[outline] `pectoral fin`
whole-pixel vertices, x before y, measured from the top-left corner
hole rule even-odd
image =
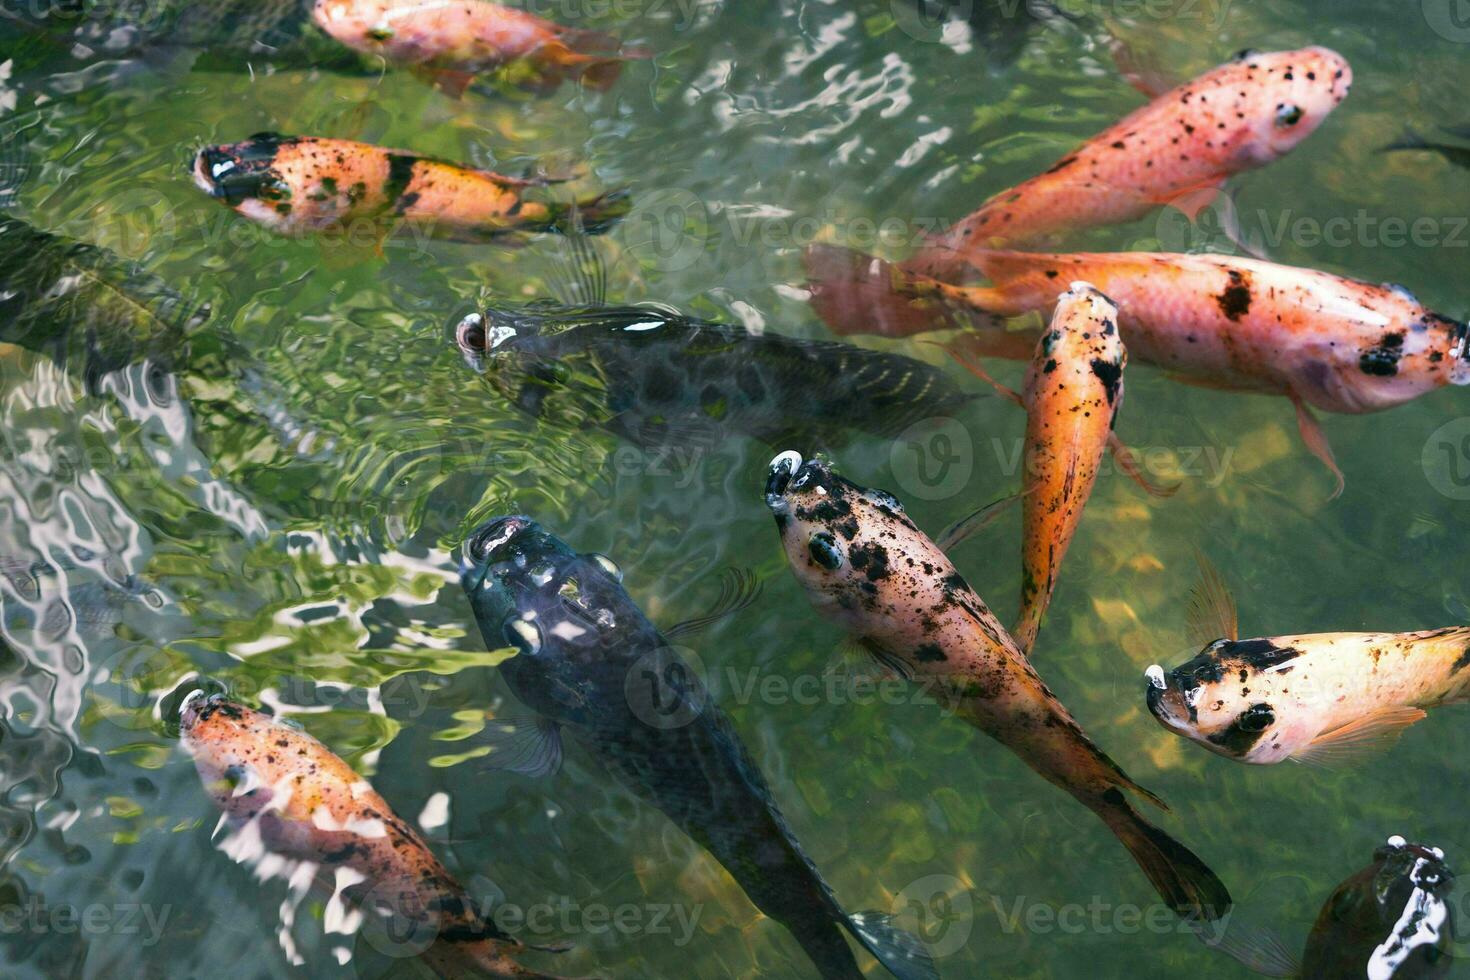
[[[1345,476],[1336,462],[1328,438],[1319,421],[1299,396],[1292,394],[1289,396],[1296,410],[1299,430],[1305,444],[1311,453],[1327,466],[1336,479],[1336,488],[1328,499],[1333,501],[1343,493],[1345,486]]]
[[[1153,483],[1144,476],[1136,459],[1128,448],[1118,437],[1114,431],[1109,433],[1108,445],[1120,470],[1150,495],[1159,498],[1167,498],[1177,493],[1181,485],[1161,486]]]
[[[1304,749],[1291,756],[1295,761],[1319,767],[1335,767],[1354,764],[1392,747],[1408,727],[1427,716],[1423,709],[1407,706],[1393,706],[1372,712],[1348,724],[1318,736]]]
[[[947,553],[961,543],[987,527],[1032,490],[1028,490],[1009,495],[992,502],[952,524],[939,535],[935,543],[941,551]]]
[[[759,600],[762,592],[762,584],[751,571],[731,568],[726,570],[722,578],[721,592],[708,613],[680,622],[664,632],[665,638],[687,637],[721,620],[732,616],[749,607]]]
[[[1230,957],[1251,971],[1268,977],[1289,978],[1302,976],[1302,964],[1298,956],[1285,946],[1281,938],[1268,928],[1243,922],[1235,918],[1197,925],[1194,933],[1205,946]]]
[[[959,348],[958,343],[953,342],[945,344],[936,344],[970,372],[994,388],[997,393],[1024,408],[1024,401],[1020,393],[994,379],[978,360]]]
[[[543,717],[522,720],[490,719],[479,737],[491,747],[484,759],[491,768],[534,777],[549,776],[558,771],[563,760],[563,749],[559,726]]]

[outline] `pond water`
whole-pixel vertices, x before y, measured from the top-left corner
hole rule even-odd
[[[1470,173],[1437,154],[1376,152],[1405,131],[1470,123],[1461,95],[1470,34],[1451,3],[1224,1],[979,6],[972,23],[921,17],[899,0],[568,3],[536,11],[611,32],[649,49],[609,90],[473,91],[455,100],[406,71],[333,71],[211,54],[169,37],[120,59],[10,24],[0,51],[4,209],[39,229],[109,249],[131,278],[161,282],[207,313],[160,339],[141,315],[133,352],[88,378],[84,310],[55,324],[64,359],[44,343],[0,343],[0,590],[7,658],[0,668],[1,899],[0,956],[10,977],[422,976],[422,964],[336,931],[329,899],[231,860],[213,833],[218,818],[183,750],[166,694],[200,681],[286,713],[363,773],[470,889],[547,915],[532,941],[571,940],[569,952],[525,954],[523,963],[570,976],[702,978],[817,975],[790,934],[759,914],[716,861],[572,746],[559,774],[536,779],[486,766],[485,717],[517,710],[458,585],[456,546],[491,515],[529,513],[578,550],[612,556],[633,599],[661,626],[707,611],[731,568],[761,580],[760,600],[689,640],[703,677],[765,774],[782,811],[846,908],[898,910],[931,942],[943,977],[1247,975],[1181,930],[1104,826],[1013,755],[908,689],[876,696],[850,676],[875,674],[813,610],[789,572],[761,492],[775,445],[734,434],[714,445],[632,446],[575,402],[533,419],[464,361],[452,328],[481,304],[550,296],[563,250],[555,235],[483,243],[278,237],[205,198],[187,172],[197,150],[262,131],[351,138],[502,171],[577,173],[579,190],[630,189],[632,212],[595,242],[608,268],[608,296],[806,339],[831,336],[806,301],[802,248],[819,239],[897,256],[1143,103],[1114,65],[1115,41],[1157,72],[1182,81],[1249,49],[1328,45],[1353,63],[1353,93],[1312,138],[1279,162],[1230,182],[1241,229],[1277,261],[1408,286],[1426,305],[1463,319]],[[1196,549],[1209,555],[1235,589],[1245,635],[1438,628],[1470,618],[1465,393],[1450,387],[1383,414],[1326,416],[1347,492],[1304,450],[1285,399],[1193,388],[1135,363],[1117,431],[1177,495],[1155,500],[1112,471],[1097,483],[1034,656],[1038,671],[1103,749],[1173,809],[1158,819],[1228,882],[1241,911],[1299,949],[1323,900],[1392,833],[1466,854],[1459,710],[1446,708],[1408,731],[1393,753],[1340,770],[1235,765],[1163,731],[1144,708],[1144,668],[1181,662]],[[929,533],[1016,488],[1024,415],[1003,398],[984,397],[895,436],[855,435],[820,445],[853,481],[894,491]],[[957,567],[1005,621],[1018,603],[1020,519],[1011,512],[953,554]],[[1130,225],[1078,232],[1069,249],[1222,249],[1219,229],[1163,210]],[[921,339],[852,341],[925,361],[980,395],[986,387]],[[997,363],[998,378],[1019,385],[1022,365]]]

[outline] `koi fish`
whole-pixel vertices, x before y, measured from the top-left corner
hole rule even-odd
[[[158,279],[139,272],[119,256],[104,249],[44,232],[17,218],[0,216],[0,341],[24,346],[80,373],[87,391],[95,394],[104,375],[129,365],[175,353],[183,346],[206,338],[211,332],[201,330],[210,317],[209,306],[175,291]]]
[[[833,473],[828,465],[788,450],[772,460],[765,490],[791,569],[815,608],[854,638],[882,664],[905,676],[933,678],[958,715],[1014,752],[1035,771],[1094,812],[1118,838],[1165,901],[1178,914],[1195,922],[1222,917],[1232,904],[1227,889],[1200,859],[1163,831],[1145,821],[1124,795],[1131,792],[1166,810],[1163,802],[1133,781],[1096,746],[1046,686],[1013,639],[945,555],[906,515],[898,500],[884,491],[862,488]]]
[[[240,143],[206,147],[195,156],[192,171],[197,187],[243,216],[284,235],[295,236],[343,228],[358,220],[382,224],[385,229],[404,222],[434,237],[467,242],[483,242],[511,232],[533,232],[559,229],[575,207],[586,231],[601,231],[627,211],[628,201],[624,192],[614,192],[574,205],[533,197],[531,193],[554,181],[510,177],[354,141],[260,133]]]
[[[1360,976],[1374,980],[1431,980],[1449,976],[1455,960],[1455,909],[1449,902],[1456,880],[1440,848],[1408,842],[1396,834],[1375,851],[1372,863],[1341,883],[1325,902],[1313,926],[1301,958],[1292,955],[1269,930],[1243,930],[1243,937],[1232,936],[1233,926],[1218,944],[1207,941],[1255,972],[1268,976],[1326,980]]]
[[[1069,229],[1123,223],[1138,219],[1157,206],[1171,204],[1198,213],[1229,176],[1274,162],[1311,135],[1347,95],[1352,83],[1352,70],[1343,56],[1321,46],[1283,52],[1242,52],[1235,59],[1161,95],[1058,161],[1044,173],[997,194],[906,263],[904,269],[946,280],[966,273],[977,251],[1033,241]]]
[[[1088,283],[1079,281],[1060,297],[1049,329],[1043,334],[1030,365],[1022,393],[1006,392],[1028,412],[1023,461],[1023,566],[1020,613],[1011,633],[1022,652],[1030,655],[1057,582],[1059,571],[1093,488],[1106,450],[1112,448],[1122,463],[1141,482],[1136,465],[1113,431],[1123,398],[1123,376],[1128,356],[1117,330],[1117,306]],[[983,368],[971,367],[984,377]]]
[[[963,311],[977,311],[988,323],[967,338],[978,352],[1009,357],[1017,338],[997,325],[997,319],[1033,313],[1049,316],[1068,282],[1084,279],[1117,302],[1122,339],[1133,357],[1172,372],[1180,380],[1210,388],[1284,395],[1293,402],[1305,444],[1335,473],[1340,494],[1343,482],[1326,437],[1308,406],[1339,413],[1366,413],[1390,408],[1447,385],[1470,385],[1467,326],[1427,309],[1400,285],[1381,285],[1254,259],[1208,254],[1105,253],[1046,254],[1002,251],[972,253],[990,286],[960,287],[909,274],[878,260],[828,246],[816,246],[808,252],[809,266],[820,270],[812,301],[821,307],[834,296],[845,304],[844,284],[857,285],[872,308],[886,295],[919,300],[902,330],[933,328],[939,318]],[[857,333],[885,323],[857,317],[838,333]]]
[[[314,0],[312,18],[321,29],[351,49],[383,58],[387,63],[413,68],[457,96],[480,75],[513,64],[524,65],[535,87],[550,90],[569,77],[599,91],[612,87],[627,60],[650,56],[642,51],[622,52],[620,40],[605,33],[570,28],[525,12],[482,0]]]
[[[476,913],[473,901],[412,828],[393,813],[387,802],[342,760],[314,738],[270,716],[217,695],[207,697],[191,694],[181,711],[181,738],[211,799],[234,828],[254,827],[269,852],[329,869],[351,869],[360,883],[347,894],[370,897],[379,910],[433,932],[434,940],[421,957],[440,977],[537,978],[555,980],[515,964],[509,954],[531,949]]]
[[[484,523],[464,542],[461,560],[461,581],[486,644],[493,649],[511,646],[518,652],[498,667],[517,698],[540,717],[530,729],[537,744],[518,746],[518,756],[543,761],[533,772],[553,772],[562,758],[562,731],[571,734],[600,767],[657,808],[723,864],[758,908],[787,928],[827,979],[861,980],[863,975],[843,934],[848,932],[900,980],[938,977],[928,952],[917,939],[897,929],[884,913],[845,913],[778,810],[772,792],[731,722],[716,706],[694,672],[670,644],[670,638],[701,624],[699,620],[660,632],[621,586],[621,571],[605,556],[579,554],[528,517],[509,516]]]
[[[1191,608],[1191,638],[1206,645],[1197,656],[1167,672],[1158,664],[1147,669],[1147,705],[1163,727],[1225,757],[1249,764],[1274,764],[1286,759],[1322,765],[1348,762],[1394,742],[1407,727],[1427,716],[1424,710],[1470,697],[1470,626],[1400,633],[1350,632],[1287,635],[1241,640],[1233,600],[1219,572],[1202,560],[1202,580],[1194,589]]]
[[[974,399],[938,368],[909,357],[842,344],[751,332],[739,326],[686,317],[670,309],[651,306],[559,306],[544,304],[522,307],[491,307],[465,317],[456,328],[457,345],[468,361],[516,406],[536,418],[546,414],[549,400],[565,392],[591,399],[590,415],[615,434],[641,446],[678,444],[712,447],[735,434],[750,435],[776,445],[794,437],[827,440],[844,431],[895,433],[920,420],[954,414]]]

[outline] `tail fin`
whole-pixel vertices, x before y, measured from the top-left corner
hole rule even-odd
[[[939,974],[930,952],[920,938],[895,926],[891,916],[880,912],[864,912],[851,915],[848,920],[849,927],[859,942],[899,980],[938,980]]]
[[[1130,805],[1118,788],[1107,790],[1093,808],[1128,850],[1165,902],[1180,916],[1190,921],[1213,921],[1225,915],[1233,903],[1226,887],[1198,857],[1163,831],[1147,822]]]
[[[960,326],[944,303],[935,295],[923,295],[930,282],[927,277],[912,274],[889,262],[845,247],[816,243],[807,247],[803,259],[807,271],[813,308],[835,334],[843,336],[863,333],[899,337]]]
[[[565,62],[572,67],[583,84],[597,91],[606,91],[616,82],[625,63],[632,60],[645,60],[651,58],[653,53],[650,49],[639,47],[625,48],[616,36],[602,32],[567,28],[559,31],[559,38],[568,50]]]
[[[631,211],[631,195],[627,189],[617,189],[575,204],[552,205],[546,225],[547,230],[570,234],[576,233],[595,234],[604,233]]]

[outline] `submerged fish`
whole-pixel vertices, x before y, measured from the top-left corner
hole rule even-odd
[[[319,865],[325,870],[350,869],[357,884],[348,889],[349,898],[368,900],[372,911],[394,916],[435,938],[421,956],[440,977],[546,978],[510,960],[510,954],[532,949],[505,933],[476,911],[474,902],[409,825],[394,814],[385,800],[341,759],[314,738],[274,718],[217,695],[206,697],[201,694],[187,699],[181,714],[181,737],[208,794],[234,828],[252,827],[269,853]]]
[[[1130,459],[1112,431],[1122,404],[1127,354],[1117,328],[1117,306],[1090,284],[1078,281],[1059,298],[1049,329],[1043,334],[1027,373],[1023,393],[1013,396],[1027,411],[1022,473],[1023,541],[1020,611],[1012,635],[1023,654],[1030,655],[1057,582],[1061,566],[1093,488],[1105,453],[1111,444],[1120,459]]]
[[[618,38],[604,33],[570,28],[520,10],[480,0],[315,0],[311,16],[319,27],[347,47],[423,73],[457,95],[479,75],[511,65],[525,66],[534,87],[553,88],[569,77],[601,91],[612,86],[628,58],[647,57],[646,52],[623,52]]]
[[[968,273],[976,252],[1005,244],[1017,245],[1072,228],[1121,223],[1138,219],[1159,205],[1174,204],[1197,212],[1230,175],[1268,164],[1289,152],[1316,129],[1349,92],[1353,75],[1346,59],[1326,48],[1312,47],[1294,51],[1241,53],[1236,59],[1161,95],[1063,158],[1044,173],[996,195],[905,264],[909,270],[944,279]]]
[[[882,293],[912,302],[919,321],[902,324],[905,332],[933,329],[948,312],[973,311],[989,318],[1051,313],[1067,283],[1083,278],[1118,303],[1119,329],[1132,357],[1176,373],[1178,380],[1218,389],[1282,394],[1292,400],[1308,447],[1342,480],[1321,427],[1306,406],[1342,413],[1366,413],[1390,408],[1447,385],[1470,385],[1467,326],[1425,308],[1404,287],[1371,283],[1254,259],[1205,254],[1108,253],[1047,254],[999,251],[974,253],[977,266],[990,280],[990,286],[957,287],[906,274],[883,262],[830,247],[818,247],[807,253],[818,279],[813,302],[820,305],[852,284],[880,304]],[[1012,354],[1014,334],[984,325],[968,339],[998,357]],[[838,332],[861,333],[883,324],[856,318]]]
[[[889,667],[904,675],[932,678],[961,717],[1011,750],[1039,774],[1092,810],[1116,835],[1172,910],[1191,920],[1212,920],[1226,913],[1232,901],[1224,885],[1192,852],[1137,813],[1124,794],[1130,791],[1163,808],[1162,801],[1136,784],[1095,745],[1038,676],[1010,635],[940,550],[914,525],[892,494],[859,487],[832,472],[828,466],[787,451],[772,461],[765,494],[793,572],[814,606]]]
[[[0,340],[49,356],[60,365],[79,371],[88,391],[94,391],[103,375],[136,362],[176,352],[185,341],[204,338],[199,328],[209,319],[209,307],[188,298],[106,250],[42,231],[18,219],[0,215]]]
[[[516,697],[538,714],[538,749],[527,753],[546,762],[537,771],[552,771],[561,757],[561,732],[568,731],[598,765],[664,814],[723,864],[758,908],[790,930],[825,978],[859,980],[863,975],[843,934],[850,933],[898,978],[936,978],[935,967],[918,941],[894,928],[885,914],[847,914],[792,834],[758,768],[733,727],[668,640],[678,629],[660,633],[623,589],[616,566],[603,556],[578,554],[527,517],[512,516],[489,521],[474,531],[463,547],[460,578],[487,646],[517,649],[499,668]]]
[[[489,370],[490,379],[519,409],[539,417],[557,391],[585,394],[598,423],[638,445],[714,446],[734,432],[775,444],[794,438],[822,440],[853,430],[882,434],[896,433],[919,420],[958,413],[974,396],[963,391],[940,369],[904,356],[837,343],[796,339],[688,317],[658,306],[586,307],[537,305],[492,308],[467,316],[456,328],[457,345],[476,367]]]
[[[572,205],[532,194],[553,181],[509,177],[354,141],[260,133],[240,143],[206,147],[194,159],[192,169],[196,186],[242,215],[286,236],[348,229],[358,221],[390,228],[404,225],[419,235],[479,243],[511,232],[552,230],[561,226],[574,206],[587,231],[599,231],[627,211],[626,194],[615,192]]]
[[[1233,598],[1217,570],[1202,560],[1203,575],[1192,596],[1191,639],[1205,645],[1197,656],[1167,672],[1158,665],[1148,668],[1147,705],[1162,726],[1225,757],[1250,764],[1274,764],[1286,759],[1321,764],[1343,763],[1394,741],[1405,728],[1426,716],[1424,709],[1470,698],[1470,626],[1401,633],[1332,633],[1288,635],[1240,640]]]
[[[1437,153],[1452,164],[1470,170],[1470,147],[1427,139],[1412,130],[1407,130],[1400,139],[1381,148],[1379,152],[1408,151],[1425,151]],[[1462,138],[1470,138],[1470,127],[1444,130],[1450,135]]]
[[[1243,930],[1244,940],[1232,936],[1229,929],[1219,948],[1255,972],[1270,976],[1322,980],[1361,977],[1371,980],[1430,980],[1451,975],[1455,942],[1455,909],[1449,902],[1456,881],[1441,849],[1409,842],[1395,835],[1375,851],[1372,863],[1340,884],[1324,904],[1309,935],[1302,958],[1298,960],[1268,931]]]

